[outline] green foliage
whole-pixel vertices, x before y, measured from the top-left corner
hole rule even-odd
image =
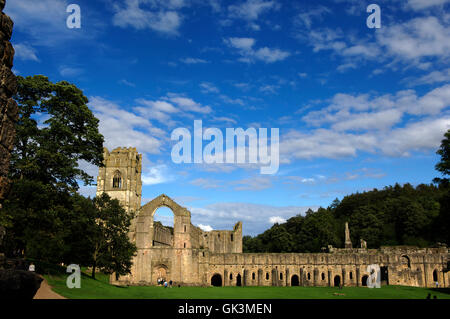
[[[8,255],[32,258],[51,263],[85,261],[81,252],[84,231],[88,222],[84,208],[74,205],[83,201],[75,193],[78,188],[78,179],[88,185],[94,180],[78,166],[81,159],[93,165],[101,165],[103,160],[102,149],[103,137],[98,131],[98,121],[86,105],[88,100],[76,86],[64,81],[56,83],[50,82],[47,77],[39,75],[25,78],[18,76],[18,93],[14,96],[19,108],[19,119],[16,126],[16,139],[11,158],[10,178],[12,182],[12,188],[3,205],[1,224],[6,227],[7,233],[3,249]],[[70,243],[78,243],[79,247],[74,246]]]
[[[441,145],[437,152],[437,154],[441,156],[441,158],[440,162],[436,164],[435,169],[440,172],[444,176],[449,176],[450,174],[450,130],[448,130],[444,136],[446,137],[442,140]],[[447,186],[449,183],[449,178],[437,178],[433,181],[440,183],[445,183]]]
[[[114,273],[118,276],[130,273],[132,264],[132,258],[135,254],[137,249],[135,245],[129,241],[128,234],[128,230],[134,217],[134,213],[127,213],[117,199],[112,199],[104,192],[100,197],[94,198],[93,203],[95,207],[95,223],[92,225],[93,229],[91,238],[92,242],[92,264],[93,268],[92,275],[95,279],[95,271],[97,266],[104,272],[109,274]]]
[[[98,131],[98,121],[86,105],[88,100],[76,86],[67,82],[51,83],[45,75],[23,78],[18,76],[18,91],[15,97],[19,107],[19,120],[16,126],[17,134],[15,147],[12,154],[10,177],[12,181],[12,189],[4,203],[0,223],[7,228],[6,237],[2,248],[8,256],[25,257],[35,262],[43,271],[50,268],[44,265],[55,264],[76,264],[93,267],[93,274],[98,267],[105,272],[124,275],[130,272],[132,258],[136,249],[127,236],[133,214],[127,214],[117,200],[112,200],[106,194],[94,199],[86,198],[76,193],[79,180],[90,185],[94,179],[80,168],[79,164],[82,160],[94,165],[101,166],[103,159],[103,137]]]
[[[98,166],[102,164],[102,157],[103,137],[98,131],[98,121],[86,105],[88,100],[76,86],[64,81],[53,84],[47,77],[39,75],[31,77],[17,77],[18,83],[18,90],[15,99],[19,106],[19,120],[16,126],[16,143],[12,154],[10,171],[12,179],[22,179],[37,180],[63,191],[74,191],[78,189],[77,180],[82,180],[86,185],[93,182],[92,178],[79,167],[79,161],[83,160]]]

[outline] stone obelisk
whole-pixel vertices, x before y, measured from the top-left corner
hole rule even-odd
[[[350,233],[348,225],[348,222],[346,222],[345,225],[345,248],[352,248],[352,243],[350,237]]]

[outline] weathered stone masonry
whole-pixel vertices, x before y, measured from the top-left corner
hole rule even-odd
[[[13,22],[3,11],[5,4],[5,0],[0,0],[0,201],[3,200],[8,188],[9,183],[7,178],[10,158],[10,154],[13,148],[15,135],[15,129],[14,125],[18,118],[18,107],[12,97],[15,93],[17,88],[17,83],[16,78],[11,69],[13,65],[14,49],[10,43],[13,27]]]
[[[379,249],[368,249],[361,243],[362,248],[352,248],[348,227],[346,231],[346,248],[340,249],[330,247],[328,253],[257,254],[249,253],[242,253],[242,223],[238,222],[233,229],[228,231],[218,230],[207,232],[191,224],[191,213],[163,193],[140,208],[141,189],[141,157],[134,148],[119,148],[110,152],[105,148],[105,167],[100,169],[98,181],[98,193],[105,191],[115,198],[119,199],[128,211],[139,208],[137,216],[130,230],[130,236],[136,243],[138,250],[133,262],[132,273],[117,280],[111,275],[111,283],[138,285],[156,285],[158,278],[174,281],[177,284],[187,285],[246,286],[366,286],[368,277],[367,266],[373,264],[380,265],[382,284],[434,287],[437,280],[440,287],[450,287],[447,267],[450,255],[447,248],[383,247]],[[173,231],[154,223],[153,217],[157,209],[163,205],[171,209],[174,215],[174,226]],[[119,175],[124,180],[116,180]]]

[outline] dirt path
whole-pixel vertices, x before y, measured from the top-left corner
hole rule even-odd
[[[48,284],[48,282],[44,279],[41,283],[41,285],[39,289],[33,299],[67,299],[51,290],[51,288]]]

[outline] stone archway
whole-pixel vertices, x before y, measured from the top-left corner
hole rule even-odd
[[[298,275],[293,275],[291,278],[291,286],[299,286],[299,279]]]
[[[363,276],[362,277],[361,282],[362,286],[367,287],[368,277],[369,276],[365,275]]]
[[[334,287],[340,287],[341,281],[341,277],[338,275],[337,274],[334,278]]]
[[[219,274],[214,274],[211,278],[211,285],[217,287],[221,287],[222,285],[222,276]]]
[[[157,209],[164,206],[169,208],[173,212],[174,218],[174,238],[173,240],[175,248],[187,248],[187,241],[189,237],[189,228],[191,224],[191,214],[187,209],[179,205],[166,195],[162,194],[146,204],[141,208],[136,221],[136,244],[138,249],[153,247],[154,223],[154,216]]]
[[[169,280],[169,274],[168,267],[165,265],[161,264],[154,267],[153,272],[153,280],[155,284],[159,281],[157,280],[162,280],[163,282]]]
[[[242,279],[240,274],[239,273],[236,277],[236,286],[242,286]]]

